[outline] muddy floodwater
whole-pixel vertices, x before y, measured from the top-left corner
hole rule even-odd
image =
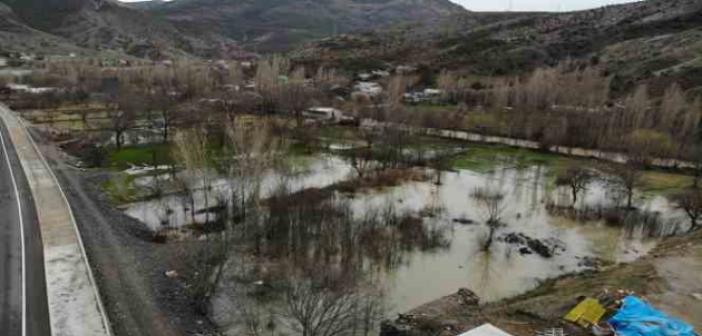
[[[182,195],[169,195],[149,201],[133,203],[126,206],[125,213],[143,222],[151,229],[155,231],[165,228],[179,227],[190,223],[191,217],[189,209],[191,205],[189,200],[185,200]],[[345,162],[338,157],[324,155],[316,157],[306,158],[304,164],[290,172],[290,176],[285,179],[291,191],[296,191],[308,188],[320,188],[328,186],[345,179],[351,174],[352,168]],[[282,180],[280,174],[273,172],[267,172],[262,179],[261,196],[265,198],[271,195]],[[237,183],[221,177],[213,177],[212,188],[208,195],[228,194],[231,189],[237,187]],[[169,174],[136,177],[133,183],[139,187],[148,188],[156,183],[156,180],[170,180]],[[196,209],[201,209],[205,207],[205,194],[202,189],[193,191],[193,199]],[[195,216],[195,221],[204,222],[205,214],[201,213]]]
[[[393,311],[402,312],[465,287],[474,291],[485,301],[492,301],[520,294],[537,286],[540,281],[566,273],[582,270],[592,266],[590,258],[599,258],[616,262],[632,260],[644,254],[654,246],[656,240],[643,237],[635,231],[613,228],[596,221],[584,223],[563,217],[551,216],[546,208],[547,202],[570,202],[567,190],[551,189],[546,182],[546,170],[538,166],[525,169],[499,169],[491,173],[479,173],[466,170],[453,173],[446,173],[440,186],[427,182],[412,182],[398,187],[354,197],[352,201],[355,212],[359,213],[391,201],[404,211],[420,213],[426,206],[442,208],[438,216],[423,219],[445,229],[450,240],[449,248],[430,252],[416,251],[408,254],[398,267],[381,275],[380,282],[385,289]],[[482,223],[487,219],[484,211],[469,195],[471,190],[480,187],[498,188],[506,194],[501,219],[504,225],[497,230],[498,237],[515,232],[550,243],[554,251],[553,256],[546,258],[535,253],[525,254],[520,253],[521,246],[499,241],[493,244],[489,252],[482,251],[482,242],[487,234],[487,228]],[[601,186],[594,185],[580,205],[609,202]],[[655,198],[645,202],[653,211],[670,212],[666,199]],[[685,220],[676,213],[673,220]]]
[[[424,225],[441,234],[446,243],[439,247],[406,249],[400,252],[389,261],[367,260],[362,265],[366,283],[382,290],[387,316],[393,316],[463,288],[471,289],[484,301],[493,301],[517,295],[534,288],[546,279],[595,267],[601,262],[624,262],[633,260],[645,254],[655,246],[656,238],[650,233],[667,234],[686,222],[685,214],[673,208],[665,196],[639,193],[636,199],[636,207],[656,220],[657,229],[653,231],[634,220],[625,225],[613,225],[600,218],[578,219],[552,210],[571,203],[570,190],[554,185],[552,171],[546,166],[533,166],[520,169],[497,167],[486,172],[463,170],[442,173],[442,185],[436,185],[433,180],[405,182],[398,186],[363,190],[353,194],[337,193],[336,197],[347,202],[354,216],[360,218],[368,213],[392,206],[398,213],[410,214],[421,219]],[[189,219],[185,203],[177,194],[154,200],[128,205],[126,213],[141,220],[154,230],[186,224]],[[354,177],[354,172],[347,162],[334,156],[313,157],[290,181],[291,189],[321,188]],[[241,331],[241,319],[234,314],[242,303],[241,299],[229,295],[239,276],[240,269],[232,266],[213,302],[214,319],[232,334]],[[495,233],[495,241],[487,252],[482,248],[488,234],[486,210],[470,195],[477,187],[501,191],[505,196],[500,208],[500,226]],[[580,196],[575,209],[607,209],[622,203],[621,195],[611,194],[602,182],[592,182]],[[264,179],[264,196],[271,193],[279,177],[272,173]],[[528,244],[528,240],[539,241],[548,251],[547,256]],[[214,188],[226,189],[231,183],[219,180]],[[204,207],[202,197],[196,197],[196,207]],[[137,182],[149,185],[149,177]]]

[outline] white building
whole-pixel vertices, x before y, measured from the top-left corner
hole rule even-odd
[[[353,122],[354,118],[345,114],[344,112],[338,109],[331,107],[313,107],[308,109],[303,112],[303,116],[308,119],[325,122],[336,123]]]
[[[384,91],[381,85],[375,82],[358,82],[354,87],[355,91],[364,93],[370,96],[375,96],[380,94]]]

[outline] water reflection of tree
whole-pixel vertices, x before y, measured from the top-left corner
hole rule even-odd
[[[512,259],[512,250],[508,248],[503,250],[498,250],[494,249],[490,250],[477,249],[469,256],[470,264],[469,270],[471,281],[468,282],[475,285],[470,289],[480,293],[481,298],[486,299],[493,297],[495,293],[499,293],[502,285],[503,281],[513,279],[515,275],[506,275],[510,266],[510,262]]]
[[[301,335],[305,336],[368,335],[375,331],[375,327],[384,314],[381,298],[372,292],[332,288],[308,279],[295,279],[285,289],[285,320],[291,329]]]
[[[419,217],[409,214],[401,214],[390,204],[380,208],[366,209],[362,215],[355,217],[348,203],[329,190],[309,189],[289,195],[283,188],[267,201],[268,210],[257,234],[247,240],[253,243],[254,253],[267,258],[284,259],[293,265],[304,267],[312,264],[329,269],[339,269],[345,272],[353,272],[363,269],[368,261],[372,266],[392,269],[401,264],[406,254],[416,249],[428,250],[444,246],[448,243],[441,228],[427,224]]]
[[[502,226],[501,217],[505,209],[504,203],[505,199],[505,195],[499,188],[492,187],[475,188],[469,196],[475,201],[485,217],[485,223],[489,230],[486,238],[482,245],[484,251],[488,251],[493,243],[497,229]]]

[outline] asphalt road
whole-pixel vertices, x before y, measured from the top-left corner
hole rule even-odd
[[[41,236],[35,208],[30,189],[4,124],[0,120],[0,202],[0,333],[4,336],[50,336],[50,328]]]

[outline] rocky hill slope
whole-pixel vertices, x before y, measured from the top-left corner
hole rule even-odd
[[[520,73],[539,66],[552,65],[567,58],[584,58],[596,62],[605,62],[622,82],[646,80],[654,76],[669,82],[673,80],[689,84],[702,83],[702,59],[699,55],[702,45],[702,0],[649,0],[635,3],[569,13],[467,13],[447,24],[428,27],[409,27],[363,34],[345,35],[318,41],[298,50],[295,55],[300,61],[331,64],[355,68],[377,66],[384,63],[418,65],[435,69],[460,69],[465,72],[481,75],[500,75]]]
[[[167,22],[161,21],[142,11],[112,0],[0,0],[13,11],[18,22],[27,27],[62,40],[81,48],[94,51],[107,50],[127,54],[132,56],[158,59],[167,57],[195,55],[208,56],[218,54],[222,44],[232,43],[225,38],[211,35],[193,36],[184,35]],[[2,32],[7,32],[3,27]]]
[[[288,50],[299,43],[339,33],[383,27],[403,22],[419,22],[430,24],[467,11],[447,0],[202,0],[150,1],[139,3],[123,3],[116,0],[0,0],[0,15],[13,18],[3,21],[0,31],[0,45],[11,45],[19,39],[10,33],[17,30],[17,25],[56,39],[86,50],[108,50],[134,56],[157,59],[178,56],[197,56],[209,58],[230,57],[246,54],[241,48],[259,52]],[[44,45],[40,37],[25,36],[30,45]]]
[[[429,24],[457,15],[467,13],[465,9],[447,0],[317,0],[313,1],[299,0],[178,0],[170,2],[146,2],[136,6],[171,23],[187,35],[200,35],[214,32],[235,40],[252,49],[259,51],[278,51],[285,50],[301,42],[346,32],[373,29],[406,22]]]
[[[68,53],[81,50],[69,41],[63,39],[40,31],[32,28],[24,23],[11,8],[0,2],[0,50],[7,52],[37,52],[42,50],[50,52],[61,52]]]

